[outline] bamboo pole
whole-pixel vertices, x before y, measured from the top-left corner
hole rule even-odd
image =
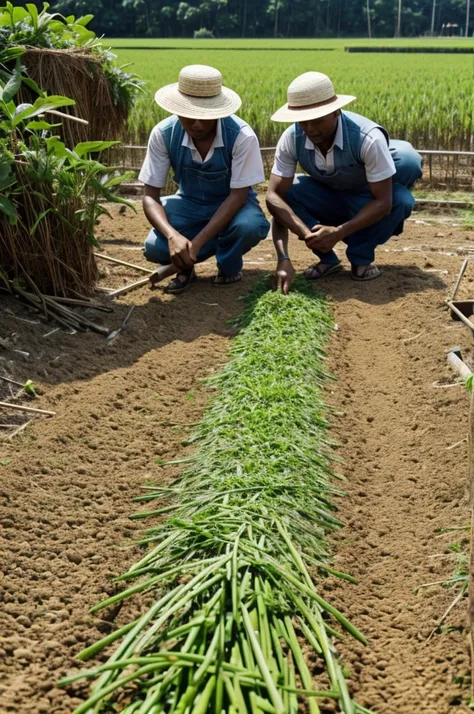
[[[147,284],[148,284],[152,287],[159,282],[167,277],[169,277],[179,272],[178,268],[172,264],[164,266],[161,266],[156,270],[147,278],[143,278],[135,282],[109,293],[110,297],[114,298]]]
[[[110,256],[100,253],[94,251],[94,256],[101,259],[121,265],[133,268],[142,272],[153,273],[154,271],[148,268],[135,264],[114,258]]]
[[[454,301],[460,286],[461,281],[470,259],[468,256],[463,262],[461,266],[455,286],[453,292],[451,299],[451,301]]]
[[[41,414],[45,415],[52,416],[56,415],[56,412],[39,409],[11,403],[7,402],[0,402],[0,407],[9,408],[15,410],[23,411],[33,413]]]
[[[113,291],[109,293],[109,296],[113,298],[117,297],[140,287],[150,283],[150,279],[148,278],[143,278],[133,283],[127,285],[119,289]]]
[[[473,323],[454,305],[452,301],[448,300],[447,303],[448,307],[458,316],[460,320],[466,324],[466,326],[470,328],[470,330],[474,332],[474,323]]]

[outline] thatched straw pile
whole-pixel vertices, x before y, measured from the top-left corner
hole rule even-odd
[[[103,65],[102,55],[98,54],[93,47],[83,47],[68,49],[56,49],[27,47],[22,57],[22,61],[26,68],[29,76],[44,90],[51,95],[60,95],[74,98],[76,105],[66,111],[88,121],[89,126],[73,122],[65,122],[60,131],[62,138],[69,147],[79,142],[91,139],[96,140],[119,139],[125,131],[129,106],[129,99],[118,95],[117,85],[111,83]],[[23,85],[20,96],[23,101],[31,101],[29,90]]]
[[[22,189],[21,199],[16,201],[17,223],[12,226],[4,212],[0,214],[0,264],[3,274],[12,278],[21,277],[28,289],[36,288],[42,293],[57,296],[79,297],[91,294],[98,276],[98,271],[89,237],[91,226],[79,221],[74,213],[84,208],[84,198],[79,195],[62,196],[54,193],[50,184],[43,182],[40,193],[22,166],[17,166],[17,180]]]

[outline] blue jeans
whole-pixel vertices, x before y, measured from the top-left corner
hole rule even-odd
[[[374,224],[349,236],[343,241],[347,244],[346,255],[351,264],[355,266],[368,265],[374,261],[376,247],[388,241],[392,235],[398,235],[403,232],[403,221],[409,217],[414,207],[415,199],[409,189],[421,175],[421,158],[407,142],[395,142],[401,149],[393,156],[397,172],[393,177],[392,200],[392,212]],[[353,218],[372,198],[369,189],[357,194],[347,191],[339,191],[328,187],[306,175],[299,174],[285,197],[286,201],[297,215],[310,229],[317,224],[336,226],[346,222]],[[324,264],[337,264],[339,260],[334,250],[324,253],[315,249],[314,252]]]
[[[255,199],[249,199],[220,234],[206,243],[198,253],[198,262],[202,262],[215,255],[219,271],[225,276],[232,276],[240,272],[243,265],[242,256],[267,236],[270,226]],[[191,241],[207,224],[218,209],[220,204],[209,204],[197,203],[187,196],[177,194],[161,199],[169,222],[175,229]],[[147,260],[164,265],[171,264],[168,241],[158,230],[152,228],[145,242],[144,254]]]

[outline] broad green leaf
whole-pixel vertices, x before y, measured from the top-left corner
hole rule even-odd
[[[25,125],[25,129],[33,131],[49,130],[55,127],[61,126],[61,123],[55,124],[51,124],[45,121],[41,120],[34,120]]]
[[[87,142],[82,142],[78,144],[74,147],[74,152],[80,157],[93,152],[100,152],[120,143],[119,141],[91,141]]]
[[[122,175],[118,175],[120,176],[114,176],[105,181],[104,180],[103,187],[106,188],[110,188],[117,185],[121,184],[125,179],[126,178]]]
[[[36,100],[33,106],[26,109],[21,112],[14,118],[13,123],[16,126],[26,119],[32,118],[49,110],[64,106],[70,106],[75,104],[75,101],[63,96],[52,95],[45,98],[41,97]]]
[[[95,16],[91,14],[88,14],[77,19],[75,23],[77,25],[87,26],[93,18]]]
[[[75,36],[75,40],[76,44],[83,45],[89,41],[94,39],[96,37],[95,33],[80,25],[75,24],[71,28]]]
[[[56,20],[52,20],[54,21],[49,21],[48,26],[49,29],[53,32],[57,32],[62,33],[65,27],[64,23],[60,21]]]
[[[4,196],[0,196],[0,210],[2,211],[12,219],[16,219],[17,215],[16,210],[13,204],[9,199]]]
[[[11,163],[4,162],[6,163],[0,163],[0,190],[4,190],[8,187],[15,183],[15,177],[11,170]]]
[[[67,155],[67,150],[64,143],[56,136],[46,138],[47,154],[54,154],[58,159]]]
[[[27,18],[31,17],[30,16],[28,12],[25,8],[16,6],[18,7],[13,7],[13,19],[14,23],[21,22]]]
[[[20,88],[21,83],[20,60],[18,57],[15,72],[11,77],[3,89],[0,90],[0,98],[7,104],[15,97]]]
[[[9,465],[10,461],[11,463],[11,458],[7,457],[5,457],[0,459],[0,465],[5,466]]]
[[[37,8],[34,4],[30,3],[26,3],[26,7],[32,19],[33,27],[34,25],[35,31],[38,27],[38,12]]]
[[[22,82],[31,89],[39,95],[39,96],[44,97],[46,96],[46,92],[43,91],[34,80],[29,77],[22,75],[21,78]]]

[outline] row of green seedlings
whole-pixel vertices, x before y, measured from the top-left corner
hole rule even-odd
[[[333,498],[342,493],[333,484],[326,411],[320,391],[328,379],[324,349],[332,324],[325,301],[300,282],[289,296],[268,292],[261,286],[252,293],[243,317],[243,328],[233,345],[230,362],[210,383],[218,391],[192,438],[198,445],[185,473],[173,488],[150,487],[140,501],[167,501],[165,506],[137,514],[141,518],[169,517],[148,530],[140,543],[148,550],[142,559],[116,580],[128,587],[92,608],[93,613],[145,592],[154,602],[141,616],[84,650],[78,657],[85,661],[113,644],[115,648],[105,663],[61,681],[64,687],[84,677],[95,679],[90,697],[75,710],[75,714],[119,711],[125,714],[297,714],[303,697],[310,714],[317,714],[327,706],[334,712],[335,701],[345,714],[367,711],[352,700],[334,642],[342,638],[341,629],[364,643],[364,636],[334,607],[317,592],[320,582],[328,573],[352,580],[331,567],[326,544],[326,534],[342,526],[334,514]]]

